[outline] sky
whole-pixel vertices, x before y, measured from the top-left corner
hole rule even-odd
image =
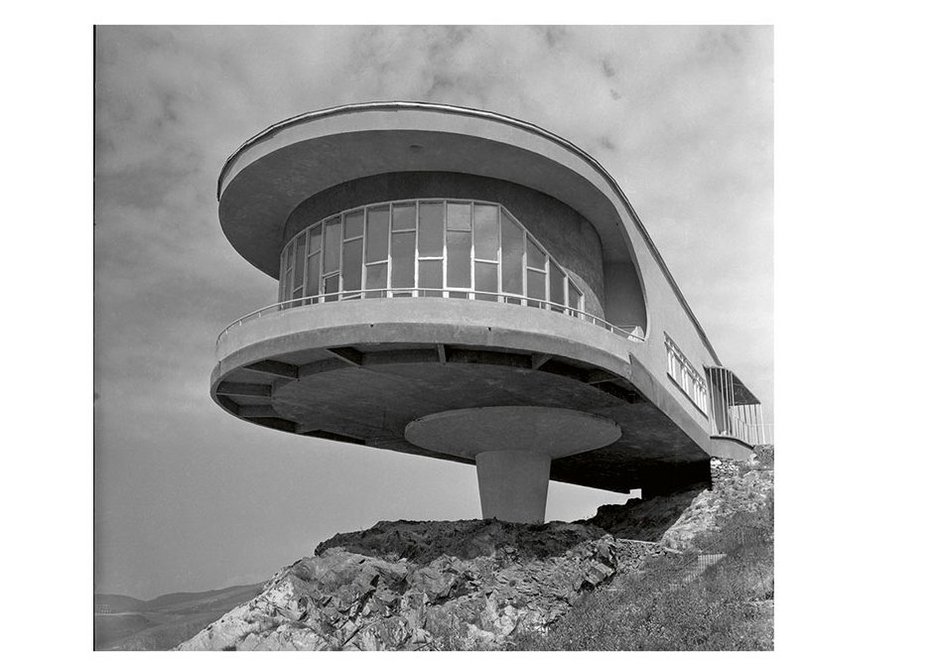
[[[243,141],[271,124],[306,111],[371,100],[419,100],[487,109],[532,122],[575,143],[599,160],[626,192],[719,355],[764,403],[768,421],[773,419],[774,278],[773,263],[773,37],[771,27],[157,27],[97,27],[95,46],[94,411],[95,591],[149,598],[168,592],[202,590],[262,581],[336,533],[366,528],[383,519],[454,519],[480,516],[474,467],[279,433],[235,419],[213,404],[208,392],[216,335],[232,320],[276,300],[276,282],[249,265],[227,244],[218,221],[214,187],[224,161]],[[551,482],[546,519],[587,518],[602,503],[623,502],[623,496]]]

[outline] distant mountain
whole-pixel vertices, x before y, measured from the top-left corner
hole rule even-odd
[[[260,583],[202,592],[188,592],[168,594],[146,601],[127,596],[110,594],[94,594],[94,649],[99,650],[163,650],[170,649],[214,621],[233,608],[257,595],[264,588]]]
[[[140,610],[147,602],[129,596],[113,594],[95,594],[94,599],[95,613],[118,612],[132,612]]]

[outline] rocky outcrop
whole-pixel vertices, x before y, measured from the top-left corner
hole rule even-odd
[[[639,569],[645,557],[665,552],[655,544],[613,538],[598,527],[557,522],[541,526],[510,524],[494,520],[450,522],[383,522],[367,531],[337,536],[318,547],[316,556],[302,559],[277,574],[258,597],[236,608],[177,649],[251,650],[494,649],[515,633],[543,632],[550,623],[562,616],[579,597],[619,573]]]
[[[604,505],[599,507],[595,517],[580,522],[599,527],[615,537],[658,542],[699,494],[705,491],[705,486],[647,499],[631,499],[624,505]]]
[[[369,530],[338,535],[319,545],[314,556],[304,558],[277,573],[258,596],[232,610],[177,648],[187,650],[255,650],[495,649],[506,645],[513,636],[542,632],[566,613],[579,598],[618,575],[641,570],[647,557],[699,550],[700,538],[710,535],[732,516],[762,508],[771,501],[773,492],[773,450],[767,448],[745,464],[712,459],[712,489],[694,489],[617,506],[602,506],[594,518],[573,523],[555,522],[543,525],[511,524],[488,519],[447,522],[382,521]]]
[[[714,532],[727,518],[738,513],[750,513],[763,508],[773,501],[774,479],[773,460],[773,446],[759,446],[751,459],[746,462],[737,462],[712,458],[711,463],[712,487],[696,495],[677,519],[660,538],[660,545],[682,551],[694,551],[698,537]]]

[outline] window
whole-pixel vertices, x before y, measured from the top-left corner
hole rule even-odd
[[[708,415],[708,390],[706,382],[702,375],[698,373],[686,357],[679,349],[670,337],[665,334],[665,345],[667,352],[667,363],[668,375],[703,413]]]
[[[309,297],[308,303],[364,298],[445,297],[525,305],[580,317],[585,294],[561,266],[506,209],[499,204],[455,199],[427,199],[381,203],[348,210],[313,224],[289,240],[281,253],[279,301]]]

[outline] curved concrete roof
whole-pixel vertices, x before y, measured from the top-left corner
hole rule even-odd
[[[340,183],[381,173],[409,171],[461,172],[509,181],[538,190],[564,202],[590,220],[601,238],[605,261],[633,261],[641,277],[642,267],[633,249],[635,243],[644,243],[662,270],[711,353],[716,354],[639,218],[615,180],[595,159],[570,142],[532,124],[495,113],[468,108],[418,102],[374,102],[342,106],[303,114],[273,125],[247,141],[226,160],[218,182],[219,215],[223,231],[236,250],[252,264],[272,277],[278,277],[284,226],[291,211],[305,199]]]

